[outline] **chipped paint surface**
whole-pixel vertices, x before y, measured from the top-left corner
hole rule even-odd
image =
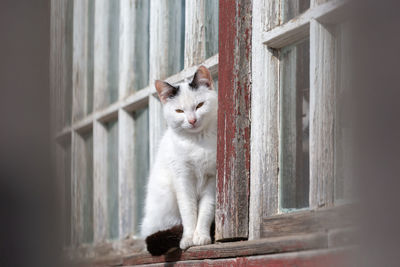
[[[252,1],[238,0],[239,1],[220,0],[219,27],[219,107],[218,121],[217,186],[216,225],[216,240],[239,239],[246,239],[248,235],[248,211],[250,164],[250,121],[251,63],[251,15]]]

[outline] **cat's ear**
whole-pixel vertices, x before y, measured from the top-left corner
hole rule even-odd
[[[195,89],[199,88],[201,86],[205,86],[209,88],[210,90],[214,89],[213,84],[213,82],[210,71],[204,66],[200,66],[196,72],[193,78],[193,79],[189,85],[191,87]]]
[[[160,99],[162,103],[166,103],[167,100],[172,98],[177,95],[179,91],[179,87],[172,86],[172,85],[164,81],[156,80],[155,82],[155,86],[158,93],[159,99]]]

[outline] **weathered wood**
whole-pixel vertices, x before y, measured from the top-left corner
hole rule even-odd
[[[354,225],[355,221],[354,206],[344,206],[340,207],[317,210],[312,210],[302,211],[285,214],[264,218],[262,229],[262,237],[275,237],[292,235],[305,234],[320,232],[324,232],[330,229],[349,227]]]
[[[195,260],[166,263],[151,264],[146,266],[153,267],[199,267],[211,267],[228,266],[232,267],[253,266],[294,266],[298,267],[321,266],[327,267],[346,266],[357,266],[356,262],[351,257],[352,249],[349,248],[345,249],[330,249],[306,251],[287,253],[275,255],[254,256],[212,260],[207,259],[203,260]]]
[[[347,1],[345,0],[333,0],[321,5],[315,7],[308,10],[302,14],[295,18],[269,31],[265,31],[262,38],[264,43],[270,47],[275,48],[281,48],[294,43],[308,36],[310,27],[310,21],[314,19],[317,20],[327,22],[337,22],[340,18],[339,14],[342,12],[344,6]]]
[[[150,51],[149,86],[153,88],[155,79],[164,79],[171,75],[180,71],[183,66],[183,56],[184,40],[182,32],[183,28],[182,20],[184,15],[183,1],[175,1],[153,0],[150,3]],[[149,118],[150,126],[150,162],[153,163],[157,150],[158,144],[166,127],[166,123],[163,119],[162,108],[161,104],[157,96],[149,95]]]
[[[152,256],[148,253],[141,253],[130,256],[124,258],[123,265],[149,264],[154,263],[180,261],[185,261],[199,259],[227,258],[232,257],[239,257],[253,255],[260,255],[274,253],[280,253],[293,251],[297,251],[327,247],[327,237],[323,234],[313,234],[311,235],[301,235],[288,238],[273,238],[249,241],[241,241],[195,247],[190,248],[184,252],[177,250],[166,255],[157,257]]]
[[[334,171],[335,167],[334,163],[335,153],[334,145],[335,113],[335,102],[336,74],[336,60],[335,37],[332,30],[312,19],[311,24],[310,47],[311,54],[310,57],[310,208],[316,208],[332,206],[334,203]]]
[[[148,85],[149,47],[149,5],[150,1],[122,0],[120,1],[120,19],[119,30],[120,28],[119,41],[119,99],[122,99],[131,93]]]
[[[185,0],[185,49],[184,64],[185,68],[200,64],[207,58],[212,56],[218,53],[218,8],[219,0]]]
[[[185,68],[201,63],[205,59],[206,55],[206,39],[205,31],[206,15],[205,4],[206,0],[185,0],[185,48],[184,64]]]
[[[216,240],[243,239],[248,239],[250,164],[250,126],[251,60],[251,19],[252,5],[251,1],[236,1],[220,0],[219,25],[220,29],[219,34],[220,50],[219,59],[219,87],[218,132],[217,163],[217,192],[216,215]]]
[[[249,224],[249,239],[258,239],[260,235],[262,219],[265,216],[275,215],[278,211],[278,162],[279,140],[278,130],[279,86],[279,64],[277,52],[271,49],[267,49],[262,42],[262,31],[265,27],[270,28],[277,25],[278,21],[270,21],[266,24],[265,11],[272,16],[272,10],[276,9],[274,2],[258,0],[253,2],[253,29],[252,50],[253,54],[252,63],[252,84],[253,88],[251,96],[251,117],[257,119],[252,119],[251,124],[251,162]]]

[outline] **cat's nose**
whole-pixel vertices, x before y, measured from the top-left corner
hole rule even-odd
[[[195,118],[191,118],[193,119],[189,119],[188,122],[192,125],[194,125],[196,123],[197,119]]]

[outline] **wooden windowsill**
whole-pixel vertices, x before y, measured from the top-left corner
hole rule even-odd
[[[80,266],[129,266],[143,264],[147,264],[182,261],[206,259],[212,259],[238,257],[258,255],[262,255],[280,253],[317,249],[328,248],[329,240],[329,235],[326,233],[313,233],[311,234],[297,235],[286,237],[282,237],[266,238],[258,240],[246,241],[240,241],[225,243],[220,243],[203,246],[193,247],[183,252],[180,250],[176,250],[166,255],[153,257],[149,253],[145,252],[136,253],[129,255],[104,258],[97,258],[93,260],[80,261]]]

